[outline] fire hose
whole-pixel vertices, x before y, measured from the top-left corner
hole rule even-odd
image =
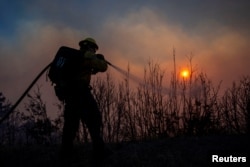
[[[15,109],[23,99],[30,90],[38,80],[50,66],[51,64],[51,63],[47,65],[37,76],[32,82],[29,86],[17,101],[4,116],[1,118],[0,123],[1,124],[4,120],[8,118],[8,117]]]
[[[47,70],[51,65],[53,63],[49,63],[36,77],[29,86],[24,92],[21,96],[16,102],[10,109],[0,120],[0,124],[6,119],[9,117],[9,116],[16,108],[23,99],[34,85],[38,80]],[[111,62],[106,61],[106,63],[114,68],[119,71],[119,69],[122,70],[119,68],[117,67],[110,63]]]

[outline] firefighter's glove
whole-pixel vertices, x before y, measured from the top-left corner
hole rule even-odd
[[[96,54],[96,58],[100,59],[101,60],[105,60],[104,56],[101,54]]]
[[[91,72],[91,74],[95,74],[94,75],[99,72],[98,70],[94,69],[92,69]]]

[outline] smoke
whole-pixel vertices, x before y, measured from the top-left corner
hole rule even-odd
[[[222,80],[229,85],[231,81],[244,74],[249,74],[250,51],[248,45],[250,42],[249,33],[242,32],[223,25],[213,20],[208,20],[202,17],[202,22],[192,22],[192,31],[188,30],[181,24],[169,19],[167,15],[162,14],[162,11],[155,10],[149,6],[147,7],[136,8],[136,10],[127,10],[123,14],[115,15],[109,15],[100,21],[96,22],[87,15],[79,12],[83,9],[79,7],[77,13],[64,4],[63,8],[68,10],[55,11],[54,9],[59,7],[57,3],[47,6],[44,1],[40,1],[39,8],[34,2],[28,6],[33,19],[22,19],[17,22],[14,36],[9,39],[5,37],[0,37],[0,87],[3,92],[11,101],[15,101],[22,93],[33,79],[53,58],[56,52],[60,46],[64,45],[75,48],[78,48],[78,41],[89,36],[95,38],[100,47],[99,52],[105,55],[106,58],[114,63],[116,68],[124,77],[126,74],[124,64],[130,63],[132,67],[129,76],[132,81],[139,83],[143,83],[141,78],[137,77],[142,75],[145,64],[147,64],[149,57],[160,62],[162,68],[170,73],[173,69],[173,62],[172,49],[176,48],[176,56],[177,72],[184,67],[188,67],[187,55],[191,53],[194,55],[194,66],[198,65],[198,70],[208,74],[208,77],[212,80],[218,81]],[[46,89],[45,93],[49,93],[49,100],[54,97],[53,90]],[[98,18],[98,11],[94,10],[95,14],[89,15]],[[43,9],[49,10],[46,14],[42,14]],[[167,88],[163,88],[163,92],[170,92]],[[63,13],[67,13],[67,18],[64,17]],[[88,12],[93,12],[89,8]]]
[[[155,59],[160,62],[163,67],[169,71],[173,70],[172,55],[173,47],[176,51],[176,58],[177,70],[189,67],[189,63],[187,57],[191,54],[194,56],[193,61],[193,65],[197,67],[197,70],[208,74],[215,83],[219,83],[222,79],[225,87],[230,85],[233,80],[237,80],[240,76],[249,74],[249,65],[250,60],[248,43],[250,42],[249,34],[237,30],[220,24],[212,20],[204,20],[193,25],[193,31],[187,30],[181,25],[175,24],[157,13],[156,11],[148,8],[141,8],[140,10],[128,13],[128,14],[121,18],[115,17],[115,16],[107,20],[103,27],[105,33],[101,34],[102,47],[105,47],[104,52],[107,57],[120,67],[129,62],[135,67],[135,73],[138,73],[139,69],[143,69],[149,58]]]

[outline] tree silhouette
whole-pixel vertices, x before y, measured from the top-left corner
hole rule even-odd
[[[0,144],[10,144],[8,145],[14,144],[17,139],[18,134],[18,130],[20,118],[20,113],[18,112],[13,112],[13,113],[9,115],[9,117],[0,124]],[[11,103],[7,100],[6,99],[4,95],[0,91],[0,118],[1,118],[9,111],[11,107]]]
[[[178,77],[178,72],[175,68],[170,77],[166,77],[166,71],[162,70],[161,65],[150,59],[144,70],[144,75],[139,83],[135,86],[131,84],[130,76],[131,77],[129,65],[127,71],[123,80],[118,82],[111,72],[106,73],[105,77],[97,77],[92,81],[93,89],[93,94],[96,99],[102,114],[103,122],[102,132],[105,142],[115,142],[152,139],[166,137],[171,137],[185,135],[196,136],[216,134],[249,134],[250,124],[250,76],[244,76],[237,82],[233,82],[232,86],[224,92],[220,92],[221,83],[214,85],[205,73],[199,73],[197,69],[192,64],[192,56],[188,58],[190,74],[189,77],[185,78]],[[58,104],[58,117],[52,121],[48,116],[46,105],[42,98],[42,94],[39,85],[32,94],[27,94],[28,101],[25,105],[25,111],[20,114],[22,112],[13,112],[8,119],[3,122],[0,126],[0,144],[11,144],[18,140],[22,130],[26,136],[26,143],[46,144],[61,141],[61,137],[63,122],[63,104]],[[0,118],[10,109],[11,105],[5,98],[0,92]],[[78,142],[88,142],[90,139],[86,127],[82,126],[78,133]]]
[[[54,127],[51,121],[48,117],[47,114],[46,105],[43,101],[41,95],[40,89],[37,85],[37,89],[34,91],[34,95],[29,94],[27,95],[28,99],[28,103],[25,104],[25,108],[27,113],[23,113],[22,115],[23,125],[26,135],[26,141],[27,143],[32,142],[34,142],[38,144],[44,144],[51,143],[51,135],[55,128]]]

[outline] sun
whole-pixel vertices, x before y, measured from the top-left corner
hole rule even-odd
[[[186,78],[188,78],[190,74],[188,70],[182,70],[181,73],[181,77]]]

